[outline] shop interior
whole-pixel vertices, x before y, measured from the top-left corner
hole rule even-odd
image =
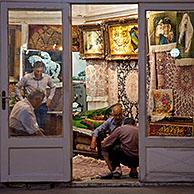
[[[132,117],[138,124],[138,95],[142,92],[138,90],[138,6],[135,4],[121,5],[72,5],[72,90],[73,94],[72,105],[72,118],[74,166],[73,175],[75,180],[82,180],[94,178],[100,173],[106,171],[106,166],[104,162],[99,160],[96,153],[90,150],[91,131],[104,122],[106,118],[110,117],[111,106],[119,102],[122,106],[125,117]],[[188,33],[183,27],[186,21],[190,21],[190,32],[193,31],[192,18],[193,12],[185,13],[181,12],[167,11],[154,12],[152,11],[146,13],[147,19],[147,49],[146,74],[147,78],[146,82],[147,88],[147,136],[168,136],[193,137],[193,113],[194,103],[193,86],[194,82],[193,69],[193,33]],[[62,70],[65,71],[65,67],[62,63],[62,13],[59,11],[28,11],[11,10],[9,13],[9,95],[10,99],[9,103],[10,111],[17,101],[15,94],[15,84],[21,79],[23,75],[32,71],[33,62],[39,60],[43,61],[46,67],[45,72],[49,74],[57,87],[52,103],[52,107],[47,114],[49,135],[55,136],[59,136],[63,135],[62,123],[63,111],[62,113],[63,101],[63,83]],[[79,164],[85,162],[92,167],[84,170],[89,173],[81,176],[79,171],[80,167]],[[95,165],[100,167],[95,169]],[[85,168],[83,164],[81,169]],[[90,169],[94,169],[95,173]],[[127,171],[124,166],[124,171]]]

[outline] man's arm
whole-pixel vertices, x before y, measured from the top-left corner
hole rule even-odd
[[[92,136],[93,136],[97,137],[99,133],[103,131],[107,131],[107,130],[109,127],[112,120],[110,117],[109,119],[108,119],[102,124],[98,127],[92,132]]]
[[[91,150],[95,151],[96,147],[96,137],[94,136],[92,136],[92,138],[90,146]]]
[[[27,110],[23,110],[22,114],[20,116],[20,118],[19,118],[23,126],[27,133],[29,133],[29,135],[35,134],[39,135],[42,134],[37,122],[36,119],[35,115],[34,115],[28,111]]]
[[[107,148],[113,144],[118,138],[119,140],[120,134],[120,127],[117,128],[108,136],[101,142],[102,148]]]
[[[21,89],[25,86],[26,80],[24,76],[16,85],[15,87],[15,91],[16,95],[19,99],[20,100],[24,99],[23,98],[23,96],[21,94]]]
[[[111,120],[110,118],[108,119],[102,124],[98,127],[92,132],[92,138],[90,146],[91,149],[94,150],[96,149],[96,138],[97,138],[99,133],[102,131],[106,131],[108,128],[110,124]]]
[[[40,128],[39,130],[35,132],[35,135],[40,136],[45,136],[44,131]]]
[[[52,99],[53,98],[55,94],[56,86],[50,77],[49,76],[48,85],[50,88],[50,93],[47,100],[47,107],[50,108],[51,107],[51,103]]]
[[[51,99],[52,101],[52,97],[53,98],[55,93],[56,87],[55,83],[53,82],[50,76],[49,75],[48,81],[48,85],[50,88],[50,93],[48,97],[48,99]]]

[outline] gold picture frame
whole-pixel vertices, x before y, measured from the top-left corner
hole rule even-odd
[[[105,31],[103,26],[99,24],[95,25],[86,25],[78,26],[80,41],[80,55],[82,59],[101,59],[105,57],[104,41],[105,35]]]
[[[138,55],[138,26],[137,19],[130,19],[129,18],[125,19],[112,21],[108,21],[105,23],[106,29],[106,42],[108,43],[106,60],[120,60],[137,59]]]
[[[174,43],[176,43],[176,33],[177,17],[177,12],[175,11],[162,11],[164,12],[158,11],[152,11],[151,13],[150,11],[148,22],[149,22],[148,26],[149,26],[148,30],[149,38],[149,45],[152,46],[156,46],[166,45]]]

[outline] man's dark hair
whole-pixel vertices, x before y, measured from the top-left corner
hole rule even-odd
[[[34,89],[32,89],[32,90],[28,96],[26,97],[30,100],[31,100],[36,97],[38,97],[42,98],[42,101],[44,99],[45,95],[43,90],[38,88]]]
[[[170,24],[171,26],[171,22],[170,18],[166,17],[163,19],[163,23],[166,24]]]
[[[42,67],[43,68],[45,68],[45,65],[42,61],[38,61],[34,63],[33,66],[34,70],[36,68]]]
[[[125,118],[124,123],[124,124],[135,125],[135,120],[132,118]]]

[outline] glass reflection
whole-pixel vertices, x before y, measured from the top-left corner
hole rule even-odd
[[[60,11],[21,11],[13,10],[9,12],[9,98],[10,96],[9,105],[10,118],[9,120],[10,136],[32,136],[39,135],[43,136],[56,135],[62,135],[62,111],[63,107],[62,66],[62,26],[61,28],[62,19]],[[17,25],[13,25],[13,23],[17,23]]]

